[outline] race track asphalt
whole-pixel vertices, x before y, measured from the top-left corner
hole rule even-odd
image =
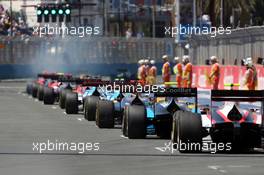
[[[25,87],[25,83],[7,82],[0,82],[0,174],[25,175],[33,174],[42,175],[46,175],[50,174],[57,175],[136,175],[154,174],[175,175],[181,174],[186,175],[202,174],[204,175],[219,174],[228,174],[232,175],[239,174],[263,175],[264,171],[264,155],[262,151],[258,151],[247,154],[213,154],[209,153],[193,154],[183,154],[176,152],[172,153],[169,151],[163,152],[158,148],[163,147],[170,140],[162,140],[152,137],[142,140],[129,140],[121,136],[121,132],[119,127],[112,129],[98,129],[95,125],[95,123],[84,120],[82,114],[74,115],[67,115],[61,110],[57,104],[53,105],[44,105],[40,102],[30,97],[24,93]],[[39,150],[33,149],[33,144],[47,143],[49,141],[55,143],[99,143],[99,150],[86,151],[82,154],[77,151],[68,150],[60,151],[45,151],[41,154]]]

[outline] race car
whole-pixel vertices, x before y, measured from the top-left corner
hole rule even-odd
[[[123,119],[122,126],[122,131],[123,135],[131,139],[141,139],[146,137],[146,135],[156,135],[162,138],[170,138],[171,135],[173,114],[178,110],[185,111],[197,112],[197,105],[193,108],[188,108],[187,103],[181,103],[179,98],[186,97],[195,104],[197,104],[197,89],[195,88],[186,89],[178,88],[174,88],[163,88],[166,90],[163,92],[158,92],[147,94],[138,94],[137,96],[131,104],[125,106]]]
[[[87,77],[85,78],[74,78],[65,80],[61,80],[61,81],[66,82],[71,82],[73,83],[72,87],[61,90],[59,103],[61,108],[65,108],[65,112],[68,114],[77,114],[79,110],[88,110],[85,107],[85,102],[88,97],[95,98],[99,96],[100,94],[97,90],[97,88],[98,84],[102,83],[102,79],[95,77]],[[83,115],[86,115],[87,111],[85,111]]]
[[[242,151],[249,150],[253,148],[259,148],[263,147],[263,137],[264,91],[262,90],[255,91],[241,90],[211,90],[211,108],[201,112],[201,114],[196,114],[184,111],[176,111],[173,117],[173,124],[171,141],[175,144],[185,143],[198,144],[199,146],[194,150],[178,150],[181,152],[198,152],[203,151],[203,138],[210,136],[212,142],[218,144],[224,144],[222,145],[230,144],[230,151]]]
[[[37,98],[40,101],[44,101],[44,104],[53,104],[56,99],[57,99],[58,89],[59,86],[62,86],[62,83],[57,80],[64,77],[71,77],[71,74],[55,73],[41,73],[36,76],[39,77],[35,80],[27,84],[27,88],[26,90],[28,94],[32,95],[33,98]]]
[[[59,101],[59,97],[60,89],[63,88],[67,87],[67,84],[66,84],[58,80],[60,79],[69,78],[73,76],[70,74],[56,73],[58,74],[50,75],[45,75],[43,76],[45,80],[43,83],[38,85],[38,94],[37,96],[40,101],[44,100],[43,101],[44,104],[54,104],[54,103]]]
[[[96,124],[99,128],[112,128],[117,124],[121,124],[124,110],[124,108],[127,104],[131,104],[137,96],[131,92],[123,92],[120,88],[114,89],[111,91],[102,88],[100,89],[101,95],[97,101],[95,118]],[[125,87],[127,84],[130,87],[134,86],[138,83],[136,81],[132,81],[126,82],[124,78],[118,79],[116,78],[114,82],[110,83],[115,85],[113,86]]]

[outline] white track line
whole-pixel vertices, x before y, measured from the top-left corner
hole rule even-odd
[[[120,135],[121,139],[122,138],[128,139],[129,138],[123,135]]]
[[[215,165],[211,165],[209,166],[208,167],[208,168],[216,171],[224,174],[228,172],[221,167],[223,166]]]

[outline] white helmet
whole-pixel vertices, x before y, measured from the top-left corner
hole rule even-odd
[[[215,62],[219,59],[215,56],[211,56],[210,59],[211,61],[215,61]]]
[[[141,58],[138,62],[138,64],[142,65],[144,62],[143,58],[142,60]]]
[[[179,62],[180,61],[180,57],[174,57],[175,62]]]
[[[168,55],[164,55],[163,54],[162,59],[168,59],[169,58]]]
[[[150,60],[150,64],[154,65],[155,64],[155,60]]]
[[[251,57],[247,57],[249,58],[246,58],[245,63],[246,66],[251,67],[253,66],[253,62]]]
[[[145,64],[149,64],[149,60],[147,59],[145,59],[144,62]]]
[[[184,55],[183,58],[183,62],[189,62],[190,60],[190,56],[188,55]]]

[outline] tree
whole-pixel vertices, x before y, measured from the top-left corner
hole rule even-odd
[[[254,8],[255,1],[264,1],[262,0],[223,0],[224,5],[223,6],[223,11],[224,15],[223,18],[224,26],[229,26],[230,24],[230,17],[233,13],[234,9],[236,9],[236,11],[239,11],[239,16],[240,26],[244,26],[249,24],[250,20],[250,15]],[[221,0],[198,0],[198,6],[199,8],[199,4],[203,4],[204,13],[206,13],[210,15],[211,23],[212,21],[212,26],[218,26],[220,25],[221,5]]]
[[[252,11],[253,17],[252,15],[253,19],[253,25],[264,25],[264,1],[262,0],[255,0],[254,6],[254,10]]]

